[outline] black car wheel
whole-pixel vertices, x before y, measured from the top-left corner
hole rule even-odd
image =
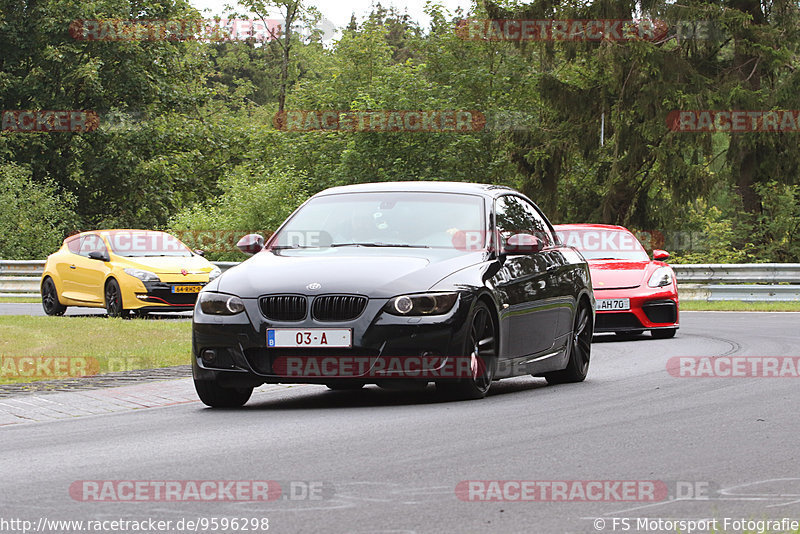
[[[677,331],[677,328],[669,328],[665,329],[661,329],[653,330],[651,332],[652,337],[658,339],[666,339],[674,337]]]
[[[470,363],[471,377],[452,382],[444,381],[437,382],[437,389],[442,393],[462,399],[479,399],[485,397],[489,390],[494,376],[497,354],[496,350],[497,340],[495,325],[488,308],[483,302],[478,302],[472,314],[467,342],[464,353],[469,355]]]
[[[587,375],[590,359],[593,328],[590,307],[582,301],[575,316],[573,331],[569,343],[569,358],[567,367],[563,370],[546,374],[545,378],[549,384],[557,384],[583,381]]]
[[[67,308],[67,307],[60,303],[55,285],[51,278],[46,278],[41,288],[42,304],[44,311],[48,316],[60,316],[64,314]]]
[[[105,290],[105,306],[107,313],[110,317],[126,317],[129,311],[124,309],[121,291],[118,282],[112,279],[107,282]]]
[[[218,408],[224,408],[241,407],[248,401],[254,388],[223,388],[213,381],[195,379],[194,382],[197,393],[202,402],[208,406]]]

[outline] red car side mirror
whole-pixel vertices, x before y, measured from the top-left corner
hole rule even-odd
[[[670,257],[670,255],[667,251],[659,249],[654,249],[653,252],[653,259],[656,260],[664,260]]]

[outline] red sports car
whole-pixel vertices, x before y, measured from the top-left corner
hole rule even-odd
[[[595,333],[612,332],[622,335],[638,335],[649,329],[655,338],[672,338],[679,327],[679,306],[676,277],[671,267],[662,261],[669,257],[669,253],[659,249],[654,249],[652,261],[636,237],[624,227],[598,224],[555,225],[555,230],[564,244],[577,248],[588,261],[596,300]]]

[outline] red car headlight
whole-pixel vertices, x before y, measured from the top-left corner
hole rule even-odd
[[[648,282],[648,287],[661,287],[671,285],[674,277],[674,273],[670,267],[660,267],[654,271],[650,278]]]

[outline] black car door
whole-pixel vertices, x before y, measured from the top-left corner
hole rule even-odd
[[[522,197],[510,194],[499,197],[495,202],[494,219],[498,238],[503,242],[513,235],[522,233],[534,235],[540,239],[544,248],[540,252],[520,254],[507,254],[501,268],[493,278],[494,285],[501,302],[500,323],[504,349],[501,358],[511,360],[516,364],[526,361],[528,356],[545,353],[552,348],[556,337],[561,289],[557,281],[558,257],[550,257],[555,253],[553,236],[547,224],[532,204]]]

